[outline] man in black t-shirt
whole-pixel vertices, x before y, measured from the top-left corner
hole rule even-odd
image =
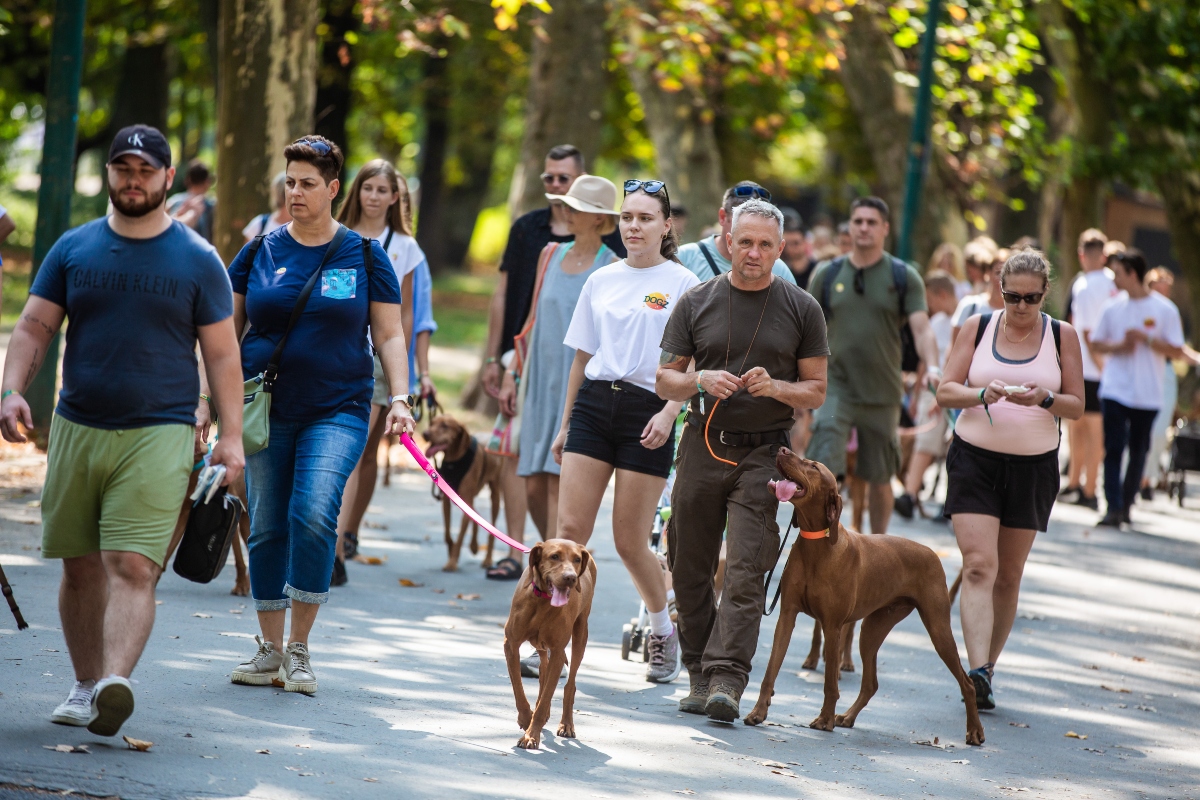
[[[690,674],[691,690],[679,709],[727,722],[736,719],[757,643],[765,592],[763,578],[774,564],[779,548],[778,501],[767,483],[778,475],[774,460],[780,446],[788,443],[794,408],[816,409],[824,401],[828,350],[822,311],[811,295],[771,272],[782,250],[783,216],[773,205],[755,198],[736,208],[727,242],[732,258],[732,271],[689,290],[676,304],[663,335],[656,389],[661,398],[690,402],[688,422],[679,444],[669,537],[683,661]],[[727,521],[727,556],[721,606],[716,606],[712,581]]]

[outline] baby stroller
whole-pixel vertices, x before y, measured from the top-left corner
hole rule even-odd
[[[651,631],[648,612],[644,601],[640,601],[638,614],[623,626],[621,654],[624,660],[631,660],[631,654],[640,654],[643,662],[649,662],[649,639]],[[649,544],[651,550],[661,562],[665,562],[666,543],[663,537],[665,527],[671,516],[671,493],[675,475],[673,470],[659,501],[652,525]]]
[[[1186,475],[1189,471],[1200,472],[1200,423],[1193,422],[1186,425],[1180,425],[1176,429],[1170,452],[1170,463],[1168,473],[1168,488],[1169,496],[1175,496],[1180,507],[1184,507],[1184,500],[1187,492]]]

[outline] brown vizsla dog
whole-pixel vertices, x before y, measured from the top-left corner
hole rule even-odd
[[[529,564],[516,587],[505,629],[504,650],[517,708],[517,723],[525,732],[516,746],[526,749],[539,749],[542,729],[550,717],[550,706],[564,664],[567,644],[571,644],[570,668],[564,693],[562,719],[556,735],[563,738],[574,738],[573,708],[577,672],[587,644],[589,618],[596,581],[595,561],[583,545],[564,539],[551,539],[534,545],[529,554]],[[536,708],[531,710],[521,679],[519,649],[523,641],[532,644],[540,655],[539,686]]]
[[[802,537],[793,546],[781,578],[782,608],[758,701],[744,722],[753,726],[766,720],[776,678],[784,659],[799,611],[814,617],[826,633],[824,657],[827,665],[839,659],[843,629],[848,623],[863,620],[859,643],[863,669],[860,694],[845,714],[834,715],[839,693],[839,670],[825,669],[824,702],[819,716],[809,726],[831,732],[835,726],[850,727],[878,688],[876,653],[891,629],[916,607],[936,650],[960,685],[967,716],[966,743],[981,746],[985,735],[977,710],[974,687],[963,669],[950,624],[950,598],[939,557],[928,547],[901,537],[862,535],[840,525],[842,502],[834,476],[823,464],[801,459],[786,448],[780,448],[776,464],[785,478],[774,485],[779,500],[792,503]]]
[[[452,417],[442,414],[433,419],[423,436],[430,443],[424,455],[431,460],[438,453],[444,453],[440,473],[453,487],[458,479],[456,490],[462,499],[473,506],[475,498],[485,485],[489,487],[491,496],[491,521],[494,526],[500,512],[502,488],[503,457],[486,451],[484,447],[478,444],[466,427]],[[442,571],[456,572],[468,525],[472,527],[470,550],[473,555],[479,552],[479,527],[463,513],[457,540],[451,537],[451,514],[452,502],[448,497],[442,496],[445,541],[448,549],[448,560]],[[494,539],[487,535],[486,554],[481,566],[485,569],[492,566]],[[470,465],[460,477],[454,474],[454,465],[463,463],[467,458],[471,459]],[[473,457],[471,453],[471,445],[475,444]]]

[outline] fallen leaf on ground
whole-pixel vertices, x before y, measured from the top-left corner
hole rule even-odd
[[[776,768],[786,768],[787,765],[779,762],[771,761],[765,761],[760,764],[765,767]]]
[[[379,523],[367,520],[363,522],[363,526],[369,529],[383,530],[387,530],[388,528],[387,524]]]
[[[181,638],[177,635],[169,635],[168,638],[173,639],[178,639]]]
[[[1113,687],[1106,685],[1101,684],[1100,688],[1111,692],[1124,693],[1131,693],[1131,689],[1120,687]]]
[[[1105,751],[1102,749],[1093,748],[1085,747],[1084,750],[1090,752],[1099,754],[1103,754]]]
[[[203,755],[202,758],[207,759],[215,759],[219,758],[217,756],[209,755]]]
[[[772,769],[771,772],[782,776],[795,778],[798,777],[795,773],[789,770],[785,769]]]
[[[259,754],[269,755],[271,754],[269,750],[270,749],[259,749],[255,751],[255,752]]]
[[[1019,787],[999,786],[1000,789],[1005,790],[1017,792],[1027,792],[1031,790],[1027,787]]]
[[[951,744],[940,744],[938,738],[936,737],[933,741],[927,740],[912,740],[911,743],[922,746],[927,746],[944,750],[954,746]]]
[[[148,751],[153,745],[153,743],[148,741],[136,739],[128,736],[122,736],[123,740],[128,744],[130,748],[142,752]]]
[[[387,557],[371,556],[367,556],[359,554],[353,558],[354,562],[371,565],[382,565],[387,562]]]
[[[418,588],[423,586],[424,584],[416,582],[406,578],[400,578],[399,582],[401,586],[411,588]]]
[[[208,619],[212,618],[212,615],[205,613],[200,612],[196,612],[192,614],[192,616],[198,618]]]
[[[1135,707],[1138,708],[1136,709],[1152,713],[1157,713],[1157,709],[1155,707],[1146,705],[1139,705]]]
[[[1136,662],[1146,662],[1147,660],[1146,658],[1139,656],[1134,656],[1133,655],[1132,660]]]
[[[164,601],[160,600],[155,600],[155,605],[162,605]]]
[[[231,609],[230,608],[229,613],[239,615],[244,613],[244,609]]]
[[[285,769],[291,771],[297,772],[301,769],[298,767],[290,766],[286,766]]]
[[[1019,722],[1009,722],[1009,725],[1014,727],[1021,728],[1027,728],[1031,727],[1028,724]]]
[[[481,595],[476,593],[460,593],[456,595],[457,599],[469,601],[481,600]]]
[[[1082,668],[1093,670],[1098,670],[1101,668],[1097,665],[1093,664],[1089,665],[1084,665],[1084,667]]]
[[[430,590],[435,593],[442,594],[446,591],[445,590],[441,588],[435,588]],[[503,627],[503,625],[500,626]]]
[[[43,745],[44,749],[65,753],[79,753],[90,754],[90,752],[87,745],[74,746],[67,744],[59,744],[54,746],[48,745]]]
[[[790,725],[785,723],[781,723],[770,721],[766,721],[762,724],[765,726],[788,728],[793,727]]]
[[[314,776],[316,774],[312,772],[301,772],[300,771],[299,776],[304,777]]]
[[[789,741],[789,740],[770,737],[768,737],[768,741],[781,743],[785,743]]]
[[[312,748],[310,744],[295,744],[294,746],[298,748],[303,748],[308,749]]]
[[[376,778],[373,778],[369,777],[367,778],[363,778],[362,780],[366,782],[374,783],[378,783],[380,779]]]
[[[694,795],[697,793],[690,789],[683,789],[681,790],[674,790],[674,793],[684,795]]]
[[[1085,734],[1079,734],[1073,731],[1069,731],[1063,735],[1067,738],[1072,738],[1082,740],[1086,740],[1089,736]]]
[[[950,763],[961,764],[965,765],[970,763],[969,759],[956,759],[958,760],[954,760]]]

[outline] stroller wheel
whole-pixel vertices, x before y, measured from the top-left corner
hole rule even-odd
[[[627,623],[623,626],[621,653],[622,660],[629,660],[630,656],[632,640],[632,626]]]

